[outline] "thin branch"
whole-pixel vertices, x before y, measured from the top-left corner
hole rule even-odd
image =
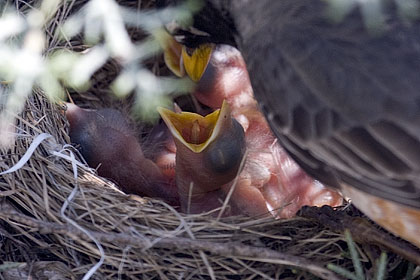
[[[154,247],[175,250],[202,250],[217,255],[222,256],[263,262],[281,265],[292,266],[309,272],[323,279],[327,279],[338,280],[339,278],[331,271],[314,262],[308,260],[304,258],[276,251],[270,249],[250,246],[242,244],[211,242],[212,241],[195,240],[178,237],[172,237],[170,238],[163,238],[158,242],[154,244]],[[70,225],[62,225],[54,223],[40,221],[19,213],[12,209],[6,209],[0,207],[0,218],[7,220],[12,220],[20,223],[40,232],[42,234],[64,234],[77,241],[81,239],[87,241],[91,241],[88,235]],[[128,245],[135,247],[149,246],[149,242],[141,238],[121,233],[105,233],[93,231],[89,231],[90,235],[101,242],[109,242],[123,246]]]

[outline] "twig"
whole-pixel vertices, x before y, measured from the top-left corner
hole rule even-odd
[[[306,207],[301,210],[300,216],[307,218],[313,219],[333,230],[337,232],[342,232],[347,229],[348,229],[356,242],[364,244],[374,244],[380,247],[391,251],[420,266],[420,251],[407,242],[378,229],[365,218],[361,217],[353,217],[347,214],[345,211],[335,210],[333,208],[325,206],[321,208],[313,207]]]
[[[154,244],[154,247],[175,250],[183,249],[184,250],[202,250],[217,255],[228,257],[257,261],[281,265],[292,266],[309,272],[323,279],[329,279],[336,280],[340,279],[331,271],[314,262],[308,260],[304,258],[280,252],[265,248],[248,246],[243,244],[223,243],[175,237],[163,238],[158,242]],[[30,227],[34,230],[38,230],[42,234],[64,234],[77,241],[80,239],[90,241],[92,240],[85,233],[70,225],[62,225],[54,223],[40,221],[19,213],[12,209],[8,209],[5,207],[0,207],[0,218],[17,222]],[[93,231],[89,231],[90,235],[101,242],[108,242],[122,245],[120,246],[129,245],[136,247],[148,246],[148,242],[141,238],[121,233],[104,233]]]

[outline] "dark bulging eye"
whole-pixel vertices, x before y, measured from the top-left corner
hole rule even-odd
[[[245,151],[245,136],[244,131],[242,127],[236,120],[232,119],[233,124],[230,130],[225,132],[212,143],[209,146],[206,150],[204,157],[204,162],[205,166],[216,173],[223,174],[233,172],[237,172]]]

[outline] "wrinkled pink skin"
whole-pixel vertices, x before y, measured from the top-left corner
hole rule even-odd
[[[197,213],[210,210],[221,206],[223,198],[234,188],[230,203],[231,208],[226,214],[237,214],[241,213],[251,216],[263,216],[270,212],[274,216],[284,218],[292,217],[303,205],[312,205],[319,206],[324,205],[337,206],[342,204],[342,197],[335,191],[327,188],[307,175],[285,152],[277,142],[262,114],[258,111],[244,62],[238,51],[232,47],[219,45],[212,55],[212,60],[194,92],[195,97],[202,103],[214,109],[221,107],[222,102],[225,98],[231,107],[233,116],[244,128],[247,146],[247,157],[242,171],[235,186],[233,182],[222,186],[220,190],[206,194],[191,203],[190,213]],[[154,167],[152,162],[146,163],[139,145],[136,140],[129,135],[118,134],[130,140],[138,152],[139,165],[136,160],[125,161],[124,170],[128,168],[127,162],[134,162],[137,169],[129,172],[129,174],[138,174],[139,178],[132,176],[120,177],[124,174],[120,172],[110,176],[107,172],[115,171],[115,163],[105,170],[107,160],[100,160],[103,169],[98,171],[104,176],[116,180],[121,186],[130,187],[135,189],[123,189],[128,192],[145,194],[149,196],[162,196],[166,201],[173,188],[173,183],[175,179],[175,160],[176,148],[172,138],[165,138],[166,127],[158,128],[158,133],[162,133],[163,139],[158,135],[156,141],[161,141],[166,144],[155,153],[154,161],[160,170],[160,174]],[[155,180],[162,176],[166,178],[163,180],[170,183],[165,187],[170,189],[159,191],[155,187],[151,189],[137,189],[145,178]],[[117,158],[112,161],[124,159],[119,152]],[[99,149],[103,152],[93,154],[104,156],[103,149]],[[142,172],[149,176],[140,176]],[[79,110],[87,115],[87,111]],[[95,161],[94,168],[99,164]],[[173,205],[178,203],[172,200]]]
[[[233,116],[240,122],[245,131],[248,152],[245,164],[231,198],[232,205],[242,213],[252,216],[264,215],[270,211],[274,216],[284,218],[293,217],[300,208],[305,205],[314,206],[320,206],[324,205],[337,206],[341,205],[343,201],[341,195],[334,190],[328,189],[324,185],[308,176],[286,153],[277,142],[276,138],[272,133],[265,119],[258,109],[253,94],[247,70],[243,59],[238,51],[232,47],[219,44],[213,52],[209,65],[198,84],[194,96],[202,103],[214,109],[219,108],[225,98],[231,107]],[[228,193],[233,184],[223,187],[223,192]]]
[[[233,116],[244,128],[247,146],[247,156],[243,170],[240,174],[236,184],[234,182],[222,186],[221,190],[207,194],[204,198],[193,201],[190,213],[204,212],[221,206],[221,201],[230,191],[234,187],[230,203],[231,209],[226,213],[235,214],[245,214],[251,216],[263,216],[270,212],[274,217],[287,218],[293,217],[302,206],[320,206],[324,205],[337,206],[341,205],[343,201],[339,193],[326,187],[306,174],[286,153],[277,142],[276,138],[272,133],[265,119],[258,109],[253,94],[245,64],[239,52],[230,46],[220,45],[214,50],[211,60],[196,89],[193,94],[201,103],[214,109],[220,108],[223,100],[227,101],[231,107]],[[176,150],[173,142],[168,141],[166,150],[157,157],[156,162],[168,176],[176,176],[173,168],[170,173],[166,168],[170,166],[175,167],[175,156]]]

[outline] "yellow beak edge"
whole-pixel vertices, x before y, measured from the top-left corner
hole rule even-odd
[[[201,45],[197,48],[193,49],[183,46],[177,42],[175,40],[172,36],[168,36],[167,41],[164,47],[164,60],[166,65],[173,73],[179,77],[183,77],[186,73],[194,82],[198,82],[201,78],[203,74],[206,69],[211,57],[214,48],[214,44],[205,44]]]
[[[170,131],[174,138],[190,149],[192,151],[196,153],[200,153],[211,143],[215,140],[222,131],[223,123],[230,118],[231,111],[228,103],[224,101],[221,108],[204,117],[196,113],[186,112],[176,113],[166,108],[158,107],[157,109]]]

